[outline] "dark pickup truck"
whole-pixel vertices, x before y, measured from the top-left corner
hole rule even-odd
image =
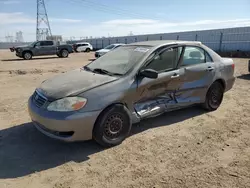
[[[29,45],[21,46],[10,48],[10,51],[14,52],[15,50],[17,56],[24,59],[28,60],[32,59],[33,56],[39,56],[52,55],[56,55],[59,57],[65,58],[68,57],[69,53],[73,53],[73,49],[71,45],[65,44],[60,45],[58,42],[47,40],[45,41],[37,41],[30,44]]]

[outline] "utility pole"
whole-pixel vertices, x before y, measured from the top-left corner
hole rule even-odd
[[[51,37],[52,35],[49,22],[45,5],[44,0],[37,0],[37,18],[36,35],[36,40],[45,40],[48,38],[46,37]]]

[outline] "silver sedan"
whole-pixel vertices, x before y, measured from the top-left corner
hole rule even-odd
[[[129,134],[133,123],[141,121],[142,119],[154,117],[166,112],[197,104],[199,104],[209,111],[216,110],[222,102],[224,93],[231,89],[235,81],[234,72],[234,63],[232,59],[223,58],[200,42],[174,41],[149,41],[134,43],[122,46],[91,62],[87,66],[58,75],[53,78],[46,80],[37,88],[29,99],[28,105],[30,116],[37,129],[48,136],[65,141],[76,141],[93,139],[103,146],[108,147],[120,144]]]

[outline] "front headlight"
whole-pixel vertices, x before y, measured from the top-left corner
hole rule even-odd
[[[50,111],[57,111],[64,112],[75,111],[79,110],[85,106],[87,102],[87,99],[79,97],[65,97],[67,98],[60,99],[53,102],[48,105],[47,110]]]
[[[19,48],[15,50],[18,52],[21,52],[21,49]]]

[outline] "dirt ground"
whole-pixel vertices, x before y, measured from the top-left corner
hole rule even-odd
[[[77,143],[64,143],[48,138],[36,130],[30,122],[27,110],[27,102],[28,98],[42,81],[59,73],[79,67],[87,63],[94,57],[93,53],[84,53],[72,54],[66,59],[55,58],[38,58],[28,61],[19,59],[12,53],[3,49],[0,53],[0,180],[0,188],[81,188],[98,187],[105,188],[142,187],[191,188],[195,187],[206,188],[224,187],[222,188],[250,187],[250,79],[250,75],[248,75],[247,66],[248,59],[235,59],[237,79],[233,89],[226,93],[221,107],[215,112],[207,113],[197,107],[190,108],[173,112],[145,121],[133,126],[131,136],[120,145],[113,148],[104,150],[92,141]]]

